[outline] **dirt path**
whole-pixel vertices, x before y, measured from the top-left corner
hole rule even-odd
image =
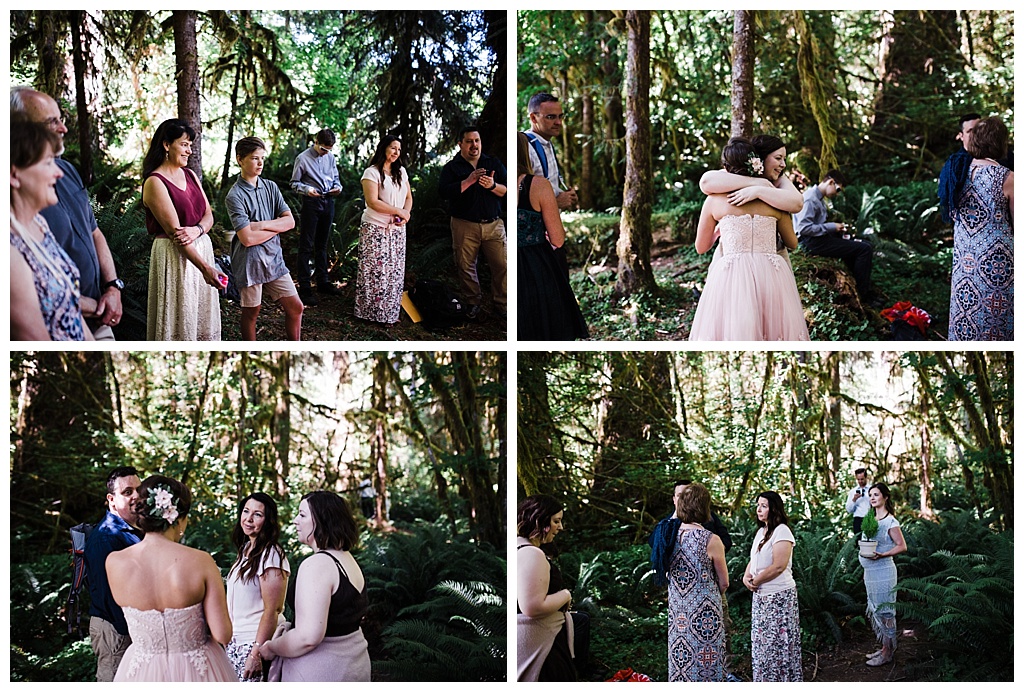
[[[901,624],[899,644],[893,663],[878,667],[866,666],[866,654],[878,649],[877,641],[869,628],[860,627],[855,630],[845,628],[844,633],[848,638],[833,652],[804,655],[804,681],[835,682],[894,682],[915,680],[906,674],[907,663],[920,664],[932,658],[923,624],[908,621]]]

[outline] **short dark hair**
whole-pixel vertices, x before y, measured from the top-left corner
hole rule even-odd
[[[721,164],[727,172],[739,175],[752,175],[750,168],[750,161],[751,155],[756,153],[751,141],[743,137],[732,137],[723,149],[721,156]]]
[[[517,175],[528,175],[532,174],[532,168],[529,153],[529,144],[526,135],[522,132],[517,132]]]
[[[116,480],[123,477],[139,476],[138,470],[131,466],[120,466],[113,469],[108,475],[106,482],[107,493],[114,495]]]
[[[352,512],[344,498],[333,492],[319,489],[303,495],[301,499],[306,501],[314,524],[313,537],[319,550],[332,549],[348,551],[357,545],[359,534]]]
[[[685,523],[694,523],[701,524],[710,521],[710,494],[706,487],[699,483],[691,483],[683,488],[676,501],[675,505],[677,517]]]
[[[785,143],[779,138],[773,135],[767,134],[761,134],[753,137],[750,141],[756,154],[763,160],[770,154],[777,150],[785,147]]]
[[[563,510],[563,506],[557,499],[549,495],[540,494],[529,496],[519,503],[517,514],[517,535],[524,538],[541,538],[551,523],[552,517]]]
[[[316,135],[314,140],[324,146],[334,146],[337,140],[334,132],[329,128],[322,128]]]
[[[468,132],[475,132],[480,133],[480,128],[476,125],[468,125],[461,128],[459,132],[457,141],[460,143]]]
[[[186,516],[190,512],[192,498],[189,488],[179,481],[162,475],[152,475],[143,481],[138,488],[138,527],[145,533],[161,533],[167,530],[172,523],[163,517],[158,509],[154,506],[150,506],[149,495],[158,488],[169,491],[172,497],[173,505],[177,511],[177,519]]]
[[[542,92],[536,94],[531,97],[528,103],[528,114],[539,113],[540,106],[544,103],[552,102],[556,102],[560,101],[557,97],[549,93]]]
[[[868,472],[866,468],[860,467],[862,468],[859,468],[854,471],[855,475],[863,474],[867,475]]]
[[[240,139],[235,146],[235,153],[238,158],[244,158],[259,149],[267,150],[267,147],[263,140],[254,136],[251,136]]]
[[[690,485],[692,482],[692,480],[688,478],[684,479],[678,480],[673,481],[673,486],[672,484],[673,489],[681,485],[684,486]]]
[[[12,112],[11,133],[11,165],[21,169],[30,167],[41,161],[49,153],[55,153],[60,149],[61,139],[59,135],[51,130],[44,124],[31,122]]]
[[[972,112],[973,113],[968,113],[961,116],[958,121],[958,131],[963,132],[963,127],[966,122],[974,120],[978,120],[982,117],[980,114]]]
[[[843,173],[836,169],[830,169],[822,179],[822,182],[826,181],[830,179],[832,180],[841,187],[845,187],[848,183],[847,179]]]
[[[1007,128],[1000,118],[994,117],[987,117],[979,121],[972,131],[970,139],[970,144],[967,150],[973,157],[981,159],[983,158],[1000,159],[1006,156],[1009,136]]]

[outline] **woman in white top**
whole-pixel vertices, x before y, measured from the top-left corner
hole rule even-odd
[[[233,628],[233,636],[226,649],[235,669],[239,681],[263,681],[263,669],[259,646],[272,638],[278,625],[285,621],[282,614],[290,569],[289,563],[279,542],[280,528],[276,503],[268,494],[257,492],[249,495],[240,502],[238,520],[231,537],[238,550],[238,556],[226,577],[228,609]]]
[[[362,216],[359,234],[355,308],[355,317],[389,325],[395,324],[399,318],[405,271],[406,225],[409,220],[413,201],[408,175],[401,163],[401,140],[389,134],[382,139],[361,179],[366,208]]]
[[[795,581],[792,575],[792,556],[795,539],[789,527],[782,500],[778,493],[766,490],[758,495],[756,513],[760,526],[751,548],[750,558],[742,582],[753,594],[751,631],[752,645],[751,653],[754,681],[802,681],[801,640],[799,621],[799,606]]]

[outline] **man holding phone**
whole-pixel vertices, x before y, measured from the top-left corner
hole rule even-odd
[[[845,509],[853,516],[853,530],[855,534],[859,534],[861,530],[861,524],[863,519],[871,508],[867,497],[868,485],[868,476],[865,468],[860,468],[855,470],[855,477],[857,485],[853,489],[849,491]]]
[[[504,318],[506,311],[506,279],[507,257],[505,224],[503,218],[502,199],[507,192],[505,168],[499,159],[482,153],[480,133],[476,126],[462,127],[459,133],[459,152],[442,170],[439,182],[439,196],[449,202],[454,257],[460,280],[461,291],[468,306],[467,314],[470,319],[478,318],[481,308],[482,295],[477,272],[478,254],[483,254],[490,268],[494,308],[499,318]]]

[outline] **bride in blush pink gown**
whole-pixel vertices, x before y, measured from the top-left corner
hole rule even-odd
[[[123,609],[132,642],[120,663],[114,678],[114,682],[237,682],[235,671],[223,648],[233,635],[223,582],[218,568],[208,553],[178,544],[187,526],[191,499],[190,491],[181,483],[165,476],[150,476],[138,487],[138,525],[146,534],[140,543],[110,554],[105,564],[112,597]]]
[[[792,270],[785,257],[777,254],[777,235],[791,250],[797,243],[790,215],[756,199],[737,206],[724,194],[709,195],[702,209],[695,244],[698,253],[706,253],[720,237],[721,254],[712,261],[690,332],[690,341],[808,341],[809,337],[803,311]],[[733,138],[723,151],[722,161],[726,171],[733,174],[746,175],[764,172],[765,163],[755,152],[751,142],[743,138]]]

